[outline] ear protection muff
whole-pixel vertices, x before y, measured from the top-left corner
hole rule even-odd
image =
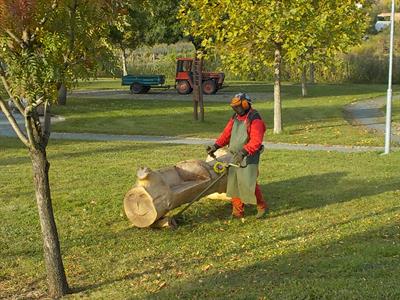
[[[246,112],[250,107],[250,105],[248,101],[245,96],[244,94],[241,102],[242,106],[242,107]]]
[[[241,105],[241,106],[245,111],[249,109],[251,100],[250,99],[245,93],[240,93],[236,95],[235,95],[234,99],[233,97],[230,104],[232,108],[233,107]]]

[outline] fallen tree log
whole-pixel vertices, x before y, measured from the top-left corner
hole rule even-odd
[[[186,203],[190,202],[208,186],[210,182],[216,179],[219,175],[212,169],[216,161],[209,157],[206,161],[198,160],[191,160],[180,162],[173,166],[158,170],[152,170],[147,167],[140,167],[137,171],[137,181],[133,187],[126,193],[124,200],[124,209],[127,216],[134,226],[143,228],[157,224],[164,227],[167,224],[161,220],[168,212]],[[226,176],[207,191],[206,195],[226,192],[227,179]],[[227,154],[225,150],[220,149],[216,153],[218,161],[228,162],[231,158],[231,154]]]

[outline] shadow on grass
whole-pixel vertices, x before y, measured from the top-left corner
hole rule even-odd
[[[398,190],[400,183],[400,179],[396,177],[388,178],[384,181],[371,181],[367,182],[363,180],[346,179],[347,172],[333,172],[317,175],[304,176],[287,180],[274,182],[260,186],[262,190],[265,198],[269,204],[271,212],[269,217],[273,218],[290,214],[303,210],[323,207],[328,205],[350,201],[357,198],[376,195],[390,191]],[[225,220],[230,219],[231,205],[229,201],[209,200],[216,202],[206,208],[208,209],[202,209],[202,201],[194,204],[183,217],[183,226],[195,226],[205,221],[210,222]],[[247,205],[245,209],[246,216],[253,216],[256,212],[256,205]]]
[[[19,165],[30,163],[31,161],[28,155],[28,152],[27,155],[24,157],[15,157],[4,159],[0,159],[0,166],[4,166]]]
[[[316,97],[343,96],[368,94],[374,92],[379,92],[384,93],[386,89],[384,85],[374,84],[376,85],[358,84],[307,84],[308,92],[308,96],[303,99],[306,100],[307,98]],[[251,94],[252,93],[273,93],[273,83],[247,83],[243,84],[233,83],[229,83],[227,87],[222,90],[225,93],[233,93],[241,91]],[[284,83],[281,88],[282,92],[284,95],[284,101],[302,98],[301,91],[301,84],[286,84]]]
[[[85,150],[78,150],[64,151],[53,153],[52,147],[47,149],[47,157],[50,163],[57,160],[64,159],[68,159],[99,154],[108,153],[115,153],[115,155],[119,155],[117,153],[139,151],[147,149],[150,150],[154,149],[154,145],[146,143],[140,144],[134,144],[134,142],[127,141],[126,145],[119,145],[118,147],[112,146],[103,145],[94,149],[90,147],[90,143],[108,143],[103,141],[75,141],[71,140],[65,141],[57,140],[56,145],[58,147],[65,145],[70,146],[74,144],[78,145],[81,144],[86,144],[81,148],[89,148]],[[21,164],[32,163],[26,150],[26,156],[15,157],[11,158],[3,159],[0,158],[0,166],[21,165]],[[163,147],[172,147],[177,146],[172,144],[163,144]],[[14,149],[20,149],[17,145]]]
[[[158,272],[158,271],[153,269],[153,270],[146,271],[140,272],[133,272],[125,275],[118,278],[111,278],[108,280],[103,281],[96,283],[82,286],[78,286],[70,287],[70,291],[69,292],[70,294],[74,294],[96,289],[106,285],[113,284],[121,281],[130,280],[134,280],[141,277],[141,276],[154,274]]]
[[[147,299],[175,299],[179,297],[187,299],[225,299],[224,295],[232,294],[235,299],[259,299],[265,292],[264,296],[278,284],[280,292],[297,299],[296,294],[304,283],[307,287],[304,293],[313,292],[313,286],[322,278],[326,279],[319,287],[316,297],[321,293],[330,293],[332,284],[346,285],[349,278],[359,283],[360,276],[369,277],[385,275],[395,261],[400,246],[393,246],[392,240],[398,236],[398,225],[394,226],[353,236],[332,242],[312,242],[317,245],[304,252],[279,256],[272,260],[266,259],[258,263],[252,264],[247,267],[228,271],[224,268],[210,276],[206,273],[186,282],[179,281],[175,284],[168,280],[167,288],[152,295]],[[307,232],[285,235],[273,240],[266,240],[261,242],[263,247],[272,246],[280,242],[292,241],[300,238],[313,240],[313,236],[318,233],[322,234],[332,229],[338,228],[342,225],[348,225],[363,219],[380,216],[384,218],[389,214],[400,212],[400,207],[394,207],[383,210],[378,213],[375,212],[333,224],[328,224]],[[130,272],[122,276],[113,277],[111,272],[109,278],[96,283],[74,287],[73,293],[87,292],[109,285],[113,285],[118,282],[135,280],[145,275],[155,275],[160,269],[167,270],[176,265],[172,260],[162,262],[157,268],[145,269],[141,271]],[[193,258],[180,263],[180,268],[197,269],[199,265],[204,263],[203,259]],[[121,235],[116,236],[112,234],[102,237],[106,239],[122,239],[129,238],[129,230],[124,230]],[[232,256],[240,260],[241,250],[233,250],[225,253],[224,257]],[[338,275],[347,268],[346,280],[341,281]],[[392,280],[391,285],[396,286],[397,279],[387,277]],[[381,272],[381,274],[370,276],[369,272]],[[393,272],[400,271],[398,263]],[[185,233],[189,233],[190,229],[186,228]],[[286,284],[293,285],[290,289]],[[390,247],[385,249],[384,244]],[[307,298],[305,293],[302,298]],[[381,257],[379,251],[383,252]],[[368,250],[372,245],[373,249]],[[291,290],[296,288],[296,292]]]
[[[400,279],[400,264],[396,263],[399,246],[392,243],[395,238],[399,228],[393,224],[378,229],[356,234],[337,240],[326,242],[317,242],[315,246],[284,255],[278,255],[272,258],[266,257],[258,262],[243,267],[211,270],[186,281],[180,280],[169,280],[166,287],[150,295],[145,299],[361,299],[365,298],[396,299],[400,297],[400,290],[397,283]],[[235,253],[240,257],[241,253]]]
[[[385,251],[380,240],[387,243],[388,235],[398,234],[398,228],[393,227],[382,230],[390,233],[371,232],[346,238],[337,242],[318,244],[309,250],[265,260],[247,267],[229,271],[223,269],[218,273],[203,276],[184,282],[168,283],[167,287],[149,297],[149,299],[174,299],[178,297],[201,299],[206,298],[223,299],[233,297],[237,299],[255,299],[275,293],[276,297],[305,298],[309,295],[318,298],[330,295],[345,298],[351,290],[352,285],[359,284],[355,296],[359,298],[365,290],[364,283],[359,278],[369,278],[371,284],[380,284],[371,277],[370,272],[385,272],[389,270],[400,271],[400,266],[392,266],[395,254],[389,259],[387,255],[379,256],[380,251]],[[335,203],[339,203],[362,197],[374,195],[398,189],[399,180],[395,177],[384,180],[367,182],[363,180],[346,179],[347,172],[333,172],[317,175],[304,176],[268,184],[262,186],[264,194],[269,200],[272,212],[271,219],[305,209],[318,208]],[[202,226],[203,223],[224,222],[229,219],[231,208],[229,201],[203,200],[194,205],[184,216],[184,222],[181,229],[183,233],[191,232],[193,228]],[[319,227],[297,233],[281,235],[278,239],[262,241],[262,246],[272,246],[281,241],[312,239],[316,233],[323,233],[341,226],[350,226],[356,222],[370,217],[383,216],[399,212],[400,207],[391,207],[378,212],[373,212]],[[75,292],[83,292],[127,280],[134,280],[145,274],[154,274],[154,270],[144,270],[140,272],[132,272],[120,277],[108,278],[101,282],[75,288]],[[113,233],[102,235],[102,239],[130,239],[132,228],[120,232],[118,236]],[[398,281],[389,276],[385,283],[391,287]],[[189,260],[185,267],[190,268],[200,262]],[[369,246],[376,242],[376,247],[369,253],[365,254]],[[372,290],[368,292],[383,293],[387,291],[380,286],[380,290]],[[255,211],[254,206],[245,210],[250,214]],[[396,295],[389,288],[387,296]],[[240,253],[226,253],[226,255],[240,255]],[[99,237],[92,240],[99,242]],[[399,253],[398,249],[392,253]],[[342,272],[346,276],[341,278]],[[164,269],[169,269],[167,264]],[[349,277],[353,282],[349,283]],[[387,294],[376,294],[380,296]]]
[[[385,92],[385,85],[375,84],[332,84],[318,83],[316,84],[311,84],[307,85],[309,94],[314,95],[314,94],[318,95],[323,93],[324,95],[331,96],[349,95],[370,93],[376,91]],[[231,81],[233,82],[227,81],[224,85],[222,89],[217,92],[216,97],[220,94],[232,94],[240,92],[253,93],[269,93],[273,92],[273,83],[269,82],[255,81]],[[301,85],[297,83],[293,83],[283,82],[282,87],[282,92],[292,96],[301,97]],[[148,94],[153,94],[158,95],[167,94],[176,95],[177,97],[181,97],[173,88],[166,90],[160,89],[151,89]],[[130,96],[128,87],[116,86],[119,93],[125,93]],[[91,88],[97,90],[101,89],[101,84],[94,84]],[[89,94],[93,92],[89,90],[76,90],[77,92]],[[116,91],[108,91],[104,89],[105,92],[112,93],[116,93]],[[73,93],[69,96],[74,97],[77,95]]]
[[[380,180],[350,179],[346,178],[347,173],[343,172],[333,172],[317,175],[309,175],[282,181],[273,182],[268,184],[262,185],[261,188],[265,197],[270,203],[272,213],[271,216],[274,217],[288,214],[305,209],[317,208],[336,203],[340,203],[352,200],[358,198],[376,195],[390,191],[398,190],[400,183],[400,179],[396,177],[390,177],[385,180]]]
[[[0,149],[3,150],[17,150],[26,149],[26,148],[22,142],[17,138],[10,137],[6,137],[0,136]]]
[[[134,109],[131,114],[124,109],[116,110],[112,110],[112,114],[107,116],[103,115],[94,115],[83,118],[79,118],[67,121],[64,124],[60,123],[55,125],[55,130],[62,132],[82,132],[103,133],[120,134],[159,135],[172,136],[181,135],[185,136],[212,135],[217,136],[221,132],[232,115],[232,112],[228,106],[225,110],[208,110],[205,114],[205,122],[193,121],[192,110],[178,111],[173,111],[169,110],[164,112],[160,111],[154,114],[146,112],[138,117],[134,118]],[[333,105],[321,105],[316,108],[311,106],[305,107],[284,107],[282,112],[284,117],[283,121],[286,128],[301,125],[313,125],[316,129],[325,127],[332,128],[337,125],[330,126],[329,123],[333,123],[342,122],[344,118],[341,103]],[[268,128],[273,124],[273,108],[255,107],[260,113],[266,123]]]

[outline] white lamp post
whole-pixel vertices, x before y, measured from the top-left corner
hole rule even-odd
[[[391,130],[392,108],[392,83],[393,55],[394,35],[395,1],[396,0],[392,0],[391,18],[390,31],[390,43],[389,66],[389,76],[388,81],[387,98],[386,119],[385,142],[385,149],[384,154],[390,154],[391,136]]]

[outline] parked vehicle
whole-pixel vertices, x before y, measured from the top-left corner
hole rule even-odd
[[[122,86],[130,86],[131,93],[138,94],[147,93],[152,88],[169,88],[169,86],[165,85],[165,75],[127,75],[122,77]],[[179,94],[190,94],[193,90],[193,58],[178,58],[176,66],[175,87]],[[208,95],[216,93],[223,85],[225,76],[223,72],[202,72],[202,87],[203,93]]]
[[[374,27],[376,28],[374,29],[378,32],[382,31],[383,29],[389,26],[390,26],[390,15],[388,16],[377,15],[377,20]]]
[[[190,94],[193,90],[193,71],[192,73],[193,59],[191,58],[177,58],[176,79],[175,77],[176,85],[176,89],[179,94]],[[218,90],[222,88],[225,76],[223,72],[202,72],[202,87],[203,93],[208,95],[215,94]]]
[[[167,88],[169,87],[164,85],[165,81],[165,76],[163,75],[127,75],[122,77],[122,85],[124,86],[128,85],[129,86],[132,93],[137,94],[147,93],[152,87],[155,88]]]
[[[376,31],[379,32],[386,28],[387,27],[389,27],[391,22],[390,23],[391,17],[391,13],[379,13],[376,18],[376,22],[374,26]],[[395,18],[394,16],[395,22],[399,22],[400,20],[400,13],[395,13]]]

